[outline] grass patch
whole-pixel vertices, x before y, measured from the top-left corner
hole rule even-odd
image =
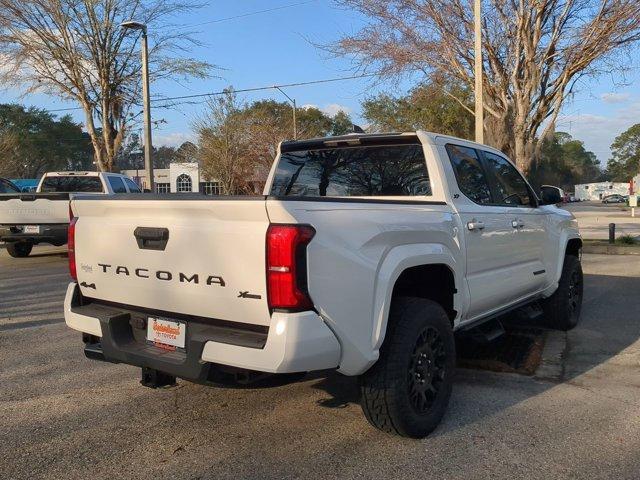
[[[614,246],[623,247],[633,247],[640,248],[640,241],[635,237],[631,235],[624,235],[617,238]],[[584,245],[608,246],[613,244],[609,244],[608,240],[600,239],[583,239]]]
[[[616,243],[622,245],[636,245],[639,243],[638,242],[634,236],[630,235],[622,235],[616,239]]]

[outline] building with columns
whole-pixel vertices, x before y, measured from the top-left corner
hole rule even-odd
[[[222,194],[220,182],[207,178],[201,174],[199,164],[195,163],[172,163],[167,169],[154,169],[154,182],[156,193],[183,193],[198,192],[209,195],[218,195]],[[125,170],[120,172],[130,177],[143,188],[147,188],[147,182],[144,170]]]

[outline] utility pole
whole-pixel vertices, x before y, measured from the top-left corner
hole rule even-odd
[[[148,182],[147,187],[153,192],[155,191],[154,186],[154,176],[152,154],[152,137],[151,124],[150,101],[149,76],[148,41],[147,34],[147,26],[139,22],[131,21],[121,23],[121,27],[126,29],[141,30],[142,34],[142,76],[143,98],[144,134],[144,149],[145,169]]]
[[[482,48],[481,4],[481,0],[475,0],[474,11],[475,41],[475,54],[474,52],[475,63],[475,141],[484,145],[484,129],[483,131],[484,121],[483,94],[483,71]]]
[[[296,100],[290,97],[279,87],[277,86],[272,87],[278,90],[291,102],[293,110],[293,134],[294,140],[297,140],[297,121],[296,117],[297,115],[297,111]]]

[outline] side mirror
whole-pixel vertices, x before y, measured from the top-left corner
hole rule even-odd
[[[558,187],[543,185],[541,188],[541,205],[552,205],[562,203],[563,199],[562,190]]]

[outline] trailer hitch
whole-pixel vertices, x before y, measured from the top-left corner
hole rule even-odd
[[[140,382],[143,386],[155,389],[164,387],[168,386],[172,386],[176,385],[176,377],[160,371],[151,368],[145,367],[141,367],[141,380]]]

